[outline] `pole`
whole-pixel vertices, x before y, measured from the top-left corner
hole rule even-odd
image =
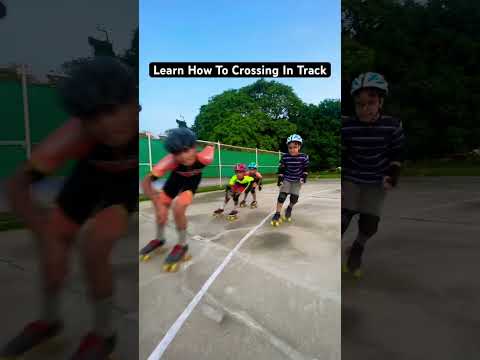
[[[149,158],[149,163],[150,171],[152,171],[153,166],[152,162],[152,158],[151,141],[151,137],[150,133],[147,133],[148,142]]]
[[[219,175],[219,185],[221,188],[222,184],[222,173],[221,156],[221,145],[220,141],[217,142],[218,150],[218,157]]]
[[[255,159],[257,160],[255,160],[257,168],[257,170],[259,166],[258,161],[258,148],[255,148]]]
[[[31,139],[30,128],[29,105],[28,98],[27,75],[27,69],[24,63],[21,67],[22,92],[23,99],[24,121],[25,138],[26,158],[30,160],[31,154]]]

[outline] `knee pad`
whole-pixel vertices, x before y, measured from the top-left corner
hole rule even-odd
[[[342,208],[341,211],[341,234],[343,235],[345,231],[346,231],[350,223],[352,218],[355,214],[356,213],[348,209]]]
[[[278,198],[278,202],[280,203],[284,203],[287,197],[287,193],[283,192],[280,192]]]
[[[299,195],[291,194],[290,195],[290,202],[292,205],[297,203],[299,198]]]
[[[182,206],[186,206],[185,207],[191,204],[193,200],[193,195],[192,191],[183,191],[178,197],[177,201],[178,205]]]
[[[359,223],[359,231],[366,236],[370,237],[374,235],[377,231],[380,218],[377,216],[372,215],[368,214],[360,214]]]

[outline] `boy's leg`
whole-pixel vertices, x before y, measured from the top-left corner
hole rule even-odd
[[[359,212],[361,199],[360,194],[360,186],[349,181],[342,181],[341,186],[341,200],[342,204],[341,215],[341,233],[342,237],[348,228],[350,224],[352,217]]]
[[[385,192],[381,186],[359,185],[360,193],[359,210],[358,231],[357,236],[351,247],[348,263],[348,267],[352,270],[360,268],[362,261],[362,257],[367,241],[375,235],[378,229],[381,211],[385,197]]]
[[[69,253],[74,238],[80,227],[80,226],[71,220],[60,208],[57,207],[52,210],[46,225],[45,233],[40,237],[40,253],[43,276],[42,311],[42,320],[52,323],[60,320],[60,310],[61,292],[66,278],[68,274],[68,267]]]
[[[114,333],[112,318],[113,276],[111,262],[111,252],[116,241],[126,234],[128,226],[128,212],[126,208],[120,205],[114,205],[100,211],[95,217],[88,222],[83,250],[85,269],[89,285],[91,297],[94,308],[94,334],[104,337],[111,337]]]
[[[359,185],[359,211],[360,217],[358,223],[359,232],[355,241],[360,245],[365,246],[366,242],[377,232],[381,213],[386,195],[385,191],[381,185],[377,186],[369,185]]]
[[[154,205],[156,214],[156,225],[157,227],[156,240],[164,240],[164,231],[168,218],[168,211],[171,204],[172,200],[163,190],[152,200]]]
[[[276,212],[279,214],[287,197],[290,192],[291,183],[285,180],[280,188],[279,195],[277,201]]]
[[[355,212],[346,208],[343,208],[342,206],[341,213],[341,233],[342,239],[344,234],[348,228],[352,218],[355,214]]]
[[[178,244],[182,245],[182,246],[186,244],[186,238],[187,224],[186,211],[188,207],[193,201],[193,193],[190,189],[182,192],[177,198],[174,205],[173,209],[174,217],[178,234]]]
[[[298,201],[300,192],[301,184],[300,182],[294,182],[296,183],[291,183],[290,187],[289,191],[290,190],[289,194],[290,194],[289,200],[289,204],[286,210],[285,215],[288,219],[289,218],[291,217],[292,210],[295,205]]]

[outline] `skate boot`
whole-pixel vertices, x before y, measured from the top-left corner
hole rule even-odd
[[[246,207],[246,201],[244,200],[243,199],[240,203],[240,207],[242,208]]]
[[[237,220],[238,218],[238,211],[236,210],[232,210],[227,216],[227,220],[232,221]]]
[[[0,352],[0,359],[15,359],[40,346],[46,344],[56,338],[63,329],[63,324],[60,322],[50,323],[40,320],[29,324],[16,336],[9,342],[6,345]]]
[[[218,209],[214,211],[213,216],[219,216],[223,214],[224,213],[224,209],[220,208],[218,208]]]
[[[283,217],[281,218],[285,221],[291,222],[291,219],[292,207],[288,206]]]
[[[250,207],[252,209],[257,208],[258,204],[257,205],[257,201],[252,201]]]
[[[161,240],[155,239],[156,240],[151,240],[147,245],[140,250],[140,260],[143,261],[148,261],[151,257],[152,256],[154,251],[164,249],[163,246],[165,244],[165,240]]]
[[[179,263],[181,262],[185,262],[191,259],[191,256],[187,254],[188,250],[188,245],[182,246],[180,244],[176,244],[170,253],[167,257],[164,264],[164,271],[169,272],[174,272],[178,271]]]
[[[104,337],[97,335],[93,333],[88,333],[83,339],[78,349],[72,357],[71,360],[104,360],[109,359],[116,345],[116,334],[109,337]]]
[[[282,221],[279,212],[276,212],[273,216],[271,220],[271,225],[275,226],[276,227],[280,225]]]
[[[348,256],[347,262],[343,268],[343,272],[347,272],[352,274],[356,278],[361,278],[362,276],[361,266],[362,262],[362,255],[365,247],[355,242],[353,244],[347,252]]]

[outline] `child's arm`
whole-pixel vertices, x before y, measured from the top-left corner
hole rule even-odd
[[[214,147],[209,145],[210,146],[205,147],[202,151],[197,154],[197,158],[199,162],[206,166],[207,165],[208,165],[213,162],[214,156]]]
[[[392,139],[390,146],[390,166],[387,171],[388,181],[392,186],[396,186],[400,175],[400,171],[403,160],[403,153],[405,138],[403,129],[400,122],[397,128],[393,134]]]
[[[156,193],[152,186],[152,182],[163,176],[167,172],[175,169],[179,165],[175,161],[173,155],[169,154],[162,159],[153,167],[151,172],[145,177],[142,183],[142,186],[146,195],[151,199]]]
[[[11,178],[7,180],[7,194],[10,207],[15,214],[23,219],[29,228],[36,233],[40,233],[44,223],[44,211],[36,205],[30,189],[32,184],[42,179],[52,173],[66,163],[69,159],[79,159],[87,155],[94,145],[93,141],[87,136],[79,119],[72,118],[51,134],[47,138],[34,148],[30,159],[19,167]]]
[[[304,162],[302,178],[302,182],[305,183],[306,183],[308,175],[309,159],[308,155],[305,155]]]
[[[277,186],[281,186],[283,182],[283,178],[286,166],[285,166],[283,154],[282,156],[279,165],[277,173],[278,175]]]
[[[237,176],[235,175],[233,175],[230,180],[228,184],[229,187],[233,187],[235,185],[237,178]]]

